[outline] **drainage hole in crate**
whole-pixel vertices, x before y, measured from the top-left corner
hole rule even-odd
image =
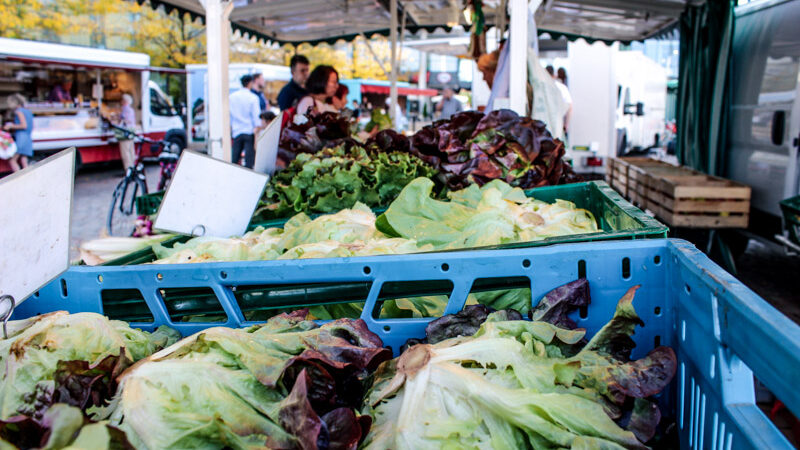
[[[34,298],[38,298],[39,296],[39,291],[36,291],[33,295]]]
[[[661,308],[658,306],[657,305],[654,309],[654,313],[656,316],[660,316],[661,314]]]
[[[158,281],[162,281],[163,279],[163,275],[162,273],[158,273],[157,272],[156,277]]]
[[[60,279],[61,290],[62,292],[62,296],[66,298],[68,295],[67,283],[66,282],[64,278]]]
[[[217,297],[212,288],[208,287],[191,287],[189,288],[164,288],[158,289],[158,293],[163,301],[172,322],[223,322],[227,321],[227,317]]]
[[[449,269],[449,264],[445,263],[444,262],[441,266],[441,270],[444,272],[447,272]]]
[[[584,305],[584,306],[579,307],[579,317],[582,319],[586,319],[588,316],[588,306]]]
[[[661,259],[660,255],[656,255],[655,257],[654,255],[654,264],[659,265],[660,265],[661,261]]]
[[[372,312],[372,317],[376,319],[414,318],[441,317],[452,293],[454,286],[453,282],[449,280],[419,280],[415,281],[399,281],[385,282],[381,286],[377,301]]]
[[[681,321],[681,340],[684,341],[686,340],[686,323],[685,321]]]
[[[626,257],[622,259],[622,278],[628,280],[626,279],[630,279],[631,275],[630,258]]]
[[[522,266],[525,268],[529,268],[531,265],[531,263],[529,259],[524,259],[522,262]]]
[[[654,339],[654,347],[659,347],[661,344],[661,337],[660,335],[656,335]]]
[[[389,325],[385,325],[384,327],[383,325],[383,329],[385,332],[389,332],[391,329],[391,327]]]
[[[692,293],[691,292],[691,287],[687,284],[685,284],[685,292],[688,294]]]
[[[369,275],[371,272],[371,268],[368,266],[364,266],[363,268],[363,272],[365,275]]]
[[[103,277],[102,275],[98,275],[97,278],[98,283],[103,283]]]
[[[132,322],[143,322],[150,323],[154,322],[154,318],[141,293],[138,289],[105,289],[101,291],[102,313],[110,319]]]
[[[578,263],[578,278],[586,278],[586,261],[584,260],[579,260]]]
[[[228,275],[226,271],[222,271],[220,272],[220,276],[222,279],[226,279]]]

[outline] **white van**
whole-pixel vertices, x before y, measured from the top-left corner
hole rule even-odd
[[[779,201],[798,194],[800,190],[798,183],[799,161],[798,147],[800,135],[800,33],[800,0],[755,2],[736,8],[735,33],[733,43],[732,94],[729,114],[727,150],[724,161],[726,171],[724,175],[752,187],[752,214],[751,227],[759,227],[770,237],[780,229]]]
[[[167,139],[185,149],[186,139],[184,121],[157,84],[149,78],[152,71],[177,72],[173,69],[150,68],[150,57],[145,54],[4,38],[0,38],[0,109],[5,109],[8,95],[19,93],[25,97],[34,116],[33,138],[35,156],[40,157],[71,146],[77,146],[79,162],[89,163],[120,160],[118,147],[113,132],[104,127],[100,116],[106,117],[118,114],[122,94],[127,93],[133,96],[139,130],[147,137],[154,140]],[[69,85],[69,101],[53,101],[53,90]],[[4,162],[0,161],[0,172],[11,170]]]

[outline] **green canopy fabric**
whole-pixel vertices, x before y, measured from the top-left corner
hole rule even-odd
[[[732,40],[734,28],[734,5],[732,0],[710,0],[701,6],[689,6],[680,18],[680,40],[679,81],[677,105],[677,154],[680,162],[703,172],[718,176],[724,169],[723,162],[727,122],[727,110],[731,96],[729,92],[731,87],[730,74]]]

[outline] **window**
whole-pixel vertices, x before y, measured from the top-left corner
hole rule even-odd
[[[154,115],[163,116],[173,116],[178,114],[173,107],[169,103],[166,99],[162,97],[160,93],[156,90],[151,88],[150,91],[150,107],[151,111]]]

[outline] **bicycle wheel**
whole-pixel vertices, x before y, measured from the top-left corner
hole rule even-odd
[[[135,207],[135,198],[140,187],[137,182],[132,180],[126,176],[117,186],[113,194],[107,220],[107,233],[111,236],[128,236],[132,235],[135,228],[136,215],[133,214]]]

